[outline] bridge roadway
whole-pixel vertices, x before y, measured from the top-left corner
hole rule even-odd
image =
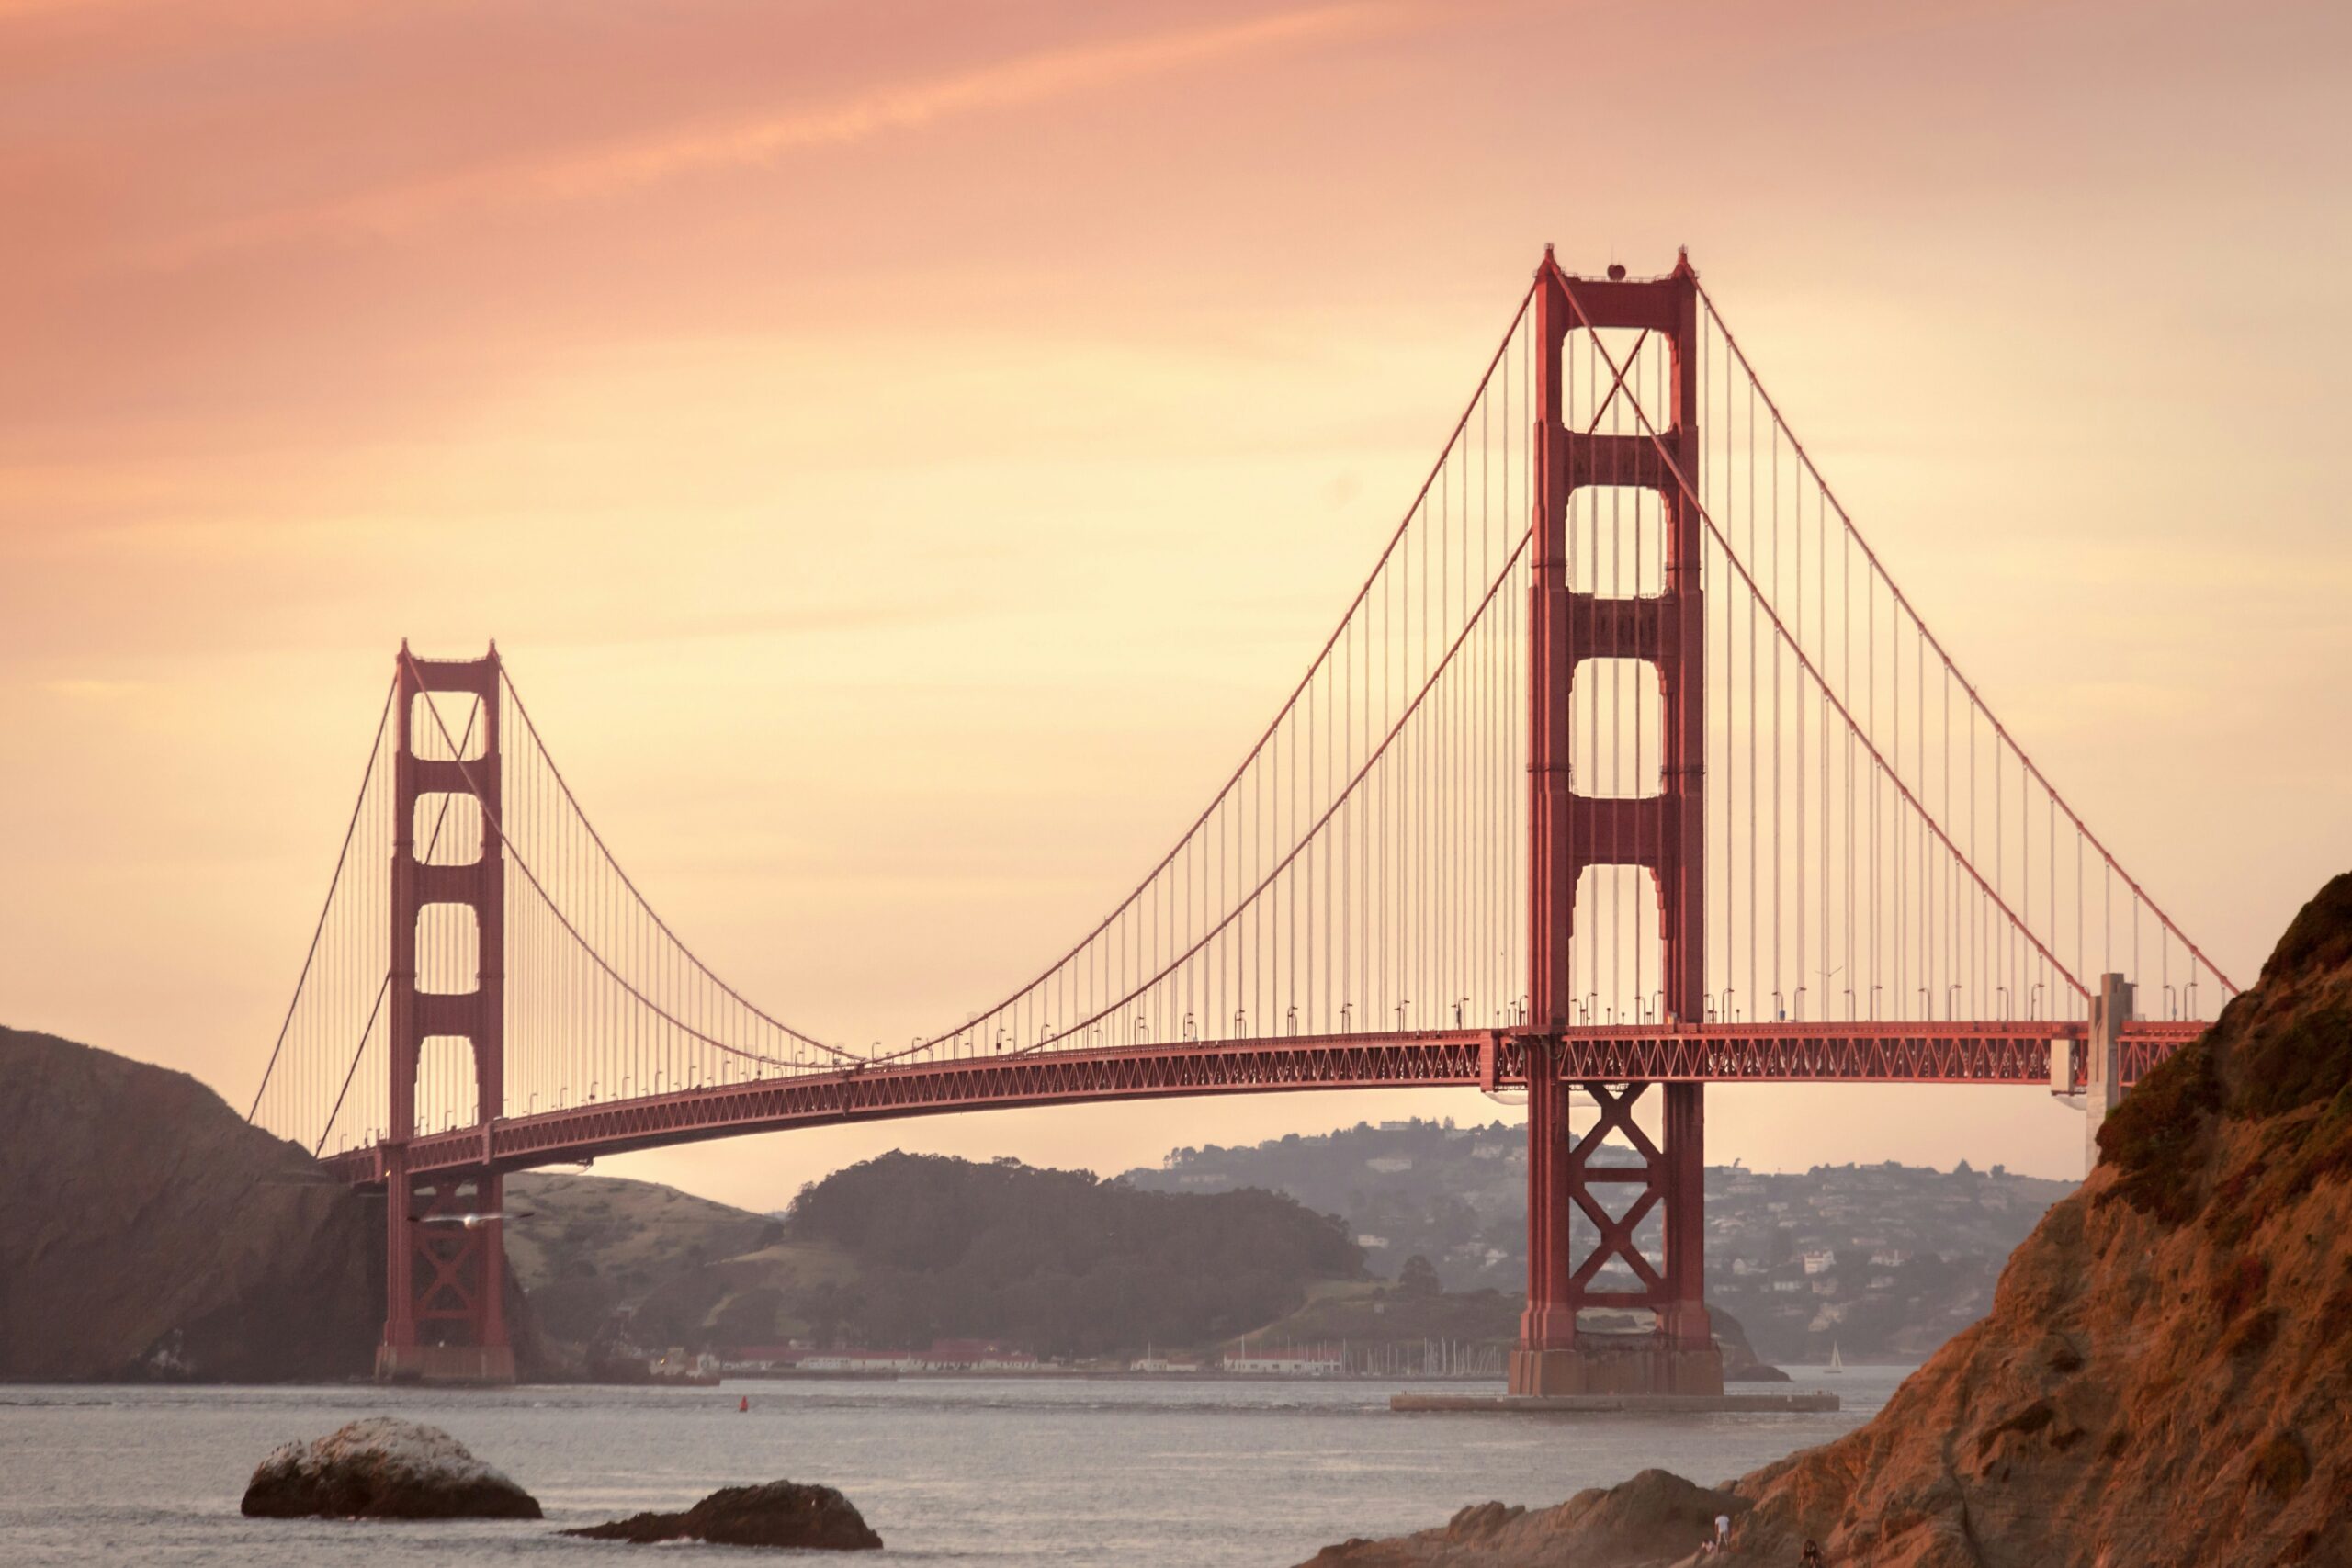
[[[1528,1033],[1508,1031],[1436,1031],[1301,1036],[1039,1052],[813,1072],[551,1110],[415,1137],[408,1147],[410,1174],[528,1168],[728,1136],[863,1121],[995,1109],[1218,1094],[1364,1088],[1453,1087],[1507,1088],[1524,1083]],[[1559,1035],[1563,1077],[1588,1082],[1883,1083],[2049,1086],[2051,1043],[2072,1041],[2074,1085],[2083,1084],[2086,1024],[2042,1021],[1988,1023],[1890,1022],[1577,1028]],[[2120,1069],[2126,1086],[2208,1026],[2199,1022],[2133,1022],[2123,1026]],[[382,1184],[386,1174],[381,1145],[330,1156],[328,1168],[353,1185]]]

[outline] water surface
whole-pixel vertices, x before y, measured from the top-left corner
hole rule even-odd
[[[1840,1376],[1796,1368],[1794,1388],[1831,1388],[1846,1401],[1837,1415],[1593,1417],[1393,1414],[1385,1402],[1400,1384],[932,1380],[876,1383],[733,1382],[718,1389],[524,1388],[486,1393],[350,1387],[154,1388],[0,1385],[0,1562],[17,1568],[95,1562],[356,1565],[593,1562],[634,1549],[560,1539],[552,1527],[593,1523],[647,1508],[682,1508],[719,1485],[786,1478],[839,1485],[888,1543],[879,1562],[991,1565],[1148,1563],[1156,1568],[1281,1568],[1349,1536],[1391,1534],[1441,1523],[1460,1505],[1489,1498],[1541,1506],[1655,1465],[1716,1482],[1850,1429],[1880,1407],[1908,1368],[1850,1367]],[[270,1447],[379,1412],[440,1425],[539,1497],[549,1523],[383,1524],[244,1519],[236,1510],[247,1476]]]

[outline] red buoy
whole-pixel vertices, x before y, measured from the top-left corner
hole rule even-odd
[[[739,1413],[748,1413],[749,1406],[748,1394],[741,1396],[739,1404]]]

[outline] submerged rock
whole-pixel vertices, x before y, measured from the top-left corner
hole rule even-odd
[[[841,1492],[828,1486],[777,1481],[760,1485],[725,1488],[714,1493],[684,1513],[645,1513],[599,1526],[564,1530],[564,1535],[644,1544],[677,1540],[698,1540],[718,1544],[828,1550],[874,1550],[884,1544]]]
[[[242,1510],[246,1516],[274,1517],[312,1517],[414,1519],[472,1517],[537,1519],[543,1517],[539,1504],[504,1474],[476,1459],[460,1442],[437,1427],[388,1416],[357,1420],[314,1442],[283,1444],[257,1466],[243,1499]]]

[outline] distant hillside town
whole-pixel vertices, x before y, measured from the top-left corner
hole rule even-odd
[[[1759,1173],[1736,1165],[1707,1168],[1707,1298],[1736,1314],[1758,1356],[1772,1361],[1826,1360],[1834,1348],[1849,1359],[1919,1359],[1987,1310],[2001,1265],[2045,1212],[2075,1184],[1961,1165],[1950,1173],[1894,1164],[1816,1167],[1802,1174]],[[1129,1171],[1125,1179],[1146,1190],[1208,1194],[1257,1186],[1291,1196],[1306,1207],[1340,1216],[1375,1274],[1395,1279],[1412,1257],[1430,1259],[1448,1291],[1522,1290],[1525,1266],[1525,1130],[1499,1122],[1477,1127],[1416,1119],[1357,1126],[1320,1136],[1293,1135],[1247,1147],[1178,1148],[1158,1168]],[[1660,1239],[1655,1219],[1636,1233],[1648,1247]],[[1633,1159],[1631,1150],[1604,1149],[1600,1158]]]

